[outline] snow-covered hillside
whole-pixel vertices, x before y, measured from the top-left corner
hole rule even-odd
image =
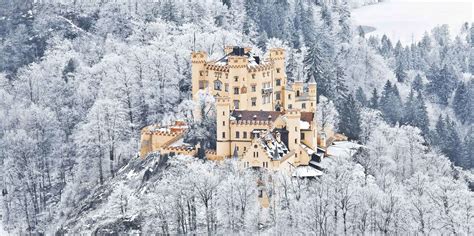
[[[365,6],[354,10],[352,14],[354,22],[356,25],[370,26],[377,28],[369,34],[381,35],[385,34],[393,41],[401,40],[402,43],[410,43],[421,39],[425,31],[429,31],[437,25],[448,24],[451,30],[451,35],[455,35],[459,33],[461,25],[466,22],[473,22],[474,2],[470,0],[388,0],[378,4]]]

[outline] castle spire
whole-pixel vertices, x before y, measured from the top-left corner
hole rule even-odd
[[[313,75],[311,75],[309,79],[308,84],[316,84],[316,83],[315,79]]]

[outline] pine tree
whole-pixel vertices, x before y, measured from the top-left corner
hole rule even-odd
[[[430,70],[427,76],[428,80],[430,81],[427,87],[428,92],[432,94],[437,102],[443,105],[448,105],[448,101],[456,87],[457,79],[456,74],[453,67],[446,65],[441,69],[433,65]]]
[[[460,84],[456,90],[453,102],[453,108],[456,116],[463,124],[470,119],[470,118],[473,114],[474,111],[472,109],[473,105],[470,97],[471,95],[466,87],[465,83],[460,83]]]
[[[421,93],[418,93],[417,98],[415,101],[415,107],[414,105],[415,111],[415,116],[414,125],[422,130],[423,134],[428,134],[429,130],[429,119],[427,110],[425,102],[423,97]]]
[[[460,165],[461,158],[460,154],[462,153],[460,152],[461,146],[461,140],[458,133],[456,129],[456,124],[447,115],[446,120],[446,136],[445,144],[442,150],[456,165]]]
[[[379,51],[380,51],[381,55],[385,57],[385,58],[389,58],[392,54],[393,48],[393,46],[389,38],[384,34],[382,37],[381,42],[381,47]]]
[[[385,119],[385,120],[391,124],[395,124],[401,120],[403,105],[396,85],[392,86],[391,82],[389,81],[388,80],[384,87],[384,92],[383,90],[382,96],[380,100],[380,108]]]
[[[374,88],[372,92],[372,96],[369,102],[369,107],[373,109],[378,109],[379,107],[379,98],[378,93],[376,88]]]
[[[423,91],[423,84],[421,76],[418,74],[417,74],[414,79],[413,84],[412,82],[412,87],[416,92],[421,93],[419,92]]]
[[[474,129],[471,125],[471,127],[465,138],[464,137],[462,152],[461,156],[460,165],[464,167],[466,169],[472,169],[474,166],[473,158],[474,156]]]
[[[395,71],[395,75],[397,79],[398,82],[403,83],[405,80],[407,76],[406,71],[405,73],[405,68],[402,62],[398,60],[397,61],[397,65]]]
[[[367,106],[368,102],[365,94],[362,88],[361,87],[357,87],[359,88],[356,90],[355,100],[359,102],[362,107]]]
[[[346,135],[350,139],[358,139],[361,131],[360,122],[360,108],[359,106],[351,94],[349,94],[346,98],[344,102],[339,107],[340,120],[339,125],[339,131]]]
[[[415,115],[415,106],[414,101],[415,99],[414,92],[415,91],[411,90],[408,97],[404,107],[403,125],[404,124],[415,126],[414,125]]]

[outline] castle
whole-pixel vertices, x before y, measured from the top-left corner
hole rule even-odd
[[[305,86],[301,80],[288,84],[285,68],[285,50],[280,48],[270,49],[268,57],[264,59],[252,54],[251,48],[233,47],[229,46],[225,48],[225,56],[217,60],[209,61],[206,52],[193,52],[191,56],[192,68],[192,86],[193,100],[198,102],[200,91],[204,91],[216,97],[217,142],[215,151],[208,151],[209,159],[239,158],[244,168],[264,168],[274,170],[284,170],[299,176],[313,177],[323,174],[318,170],[313,168],[320,162],[324,155],[324,150],[317,146],[326,147],[327,139],[327,133],[318,135],[318,125],[316,121],[316,105],[317,89],[315,81],[311,81]],[[168,154],[173,146],[172,152],[179,154],[189,154],[192,149],[179,141],[185,131],[181,129],[177,132],[171,132],[170,127],[150,127],[142,129],[142,138],[141,157],[152,151],[160,151]],[[196,152],[197,146],[192,150],[192,154]]]

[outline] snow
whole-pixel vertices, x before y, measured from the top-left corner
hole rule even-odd
[[[313,177],[320,176],[324,173],[312,167],[308,166],[299,166],[293,171],[292,176],[295,177]]]
[[[356,150],[363,146],[356,143],[348,141],[339,141],[341,142],[336,142],[332,145],[327,148],[327,152],[329,156],[342,157],[350,158],[351,156],[355,154]]]
[[[303,130],[310,129],[310,125],[309,122],[303,121],[300,120],[300,129],[305,129]]]
[[[9,235],[11,235],[6,231],[4,229],[4,227],[2,223],[0,221],[0,235],[4,236]]]
[[[429,31],[437,25],[448,24],[450,29],[451,36],[458,34],[463,23],[474,21],[473,11],[474,3],[470,0],[387,0],[387,1],[377,4],[362,7],[353,11],[352,14],[353,20],[356,25],[369,26],[375,27],[375,31],[365,34],[368,35],[377,35],[381,37],[384,33],[394,42],[399,40],[405,44],[420,40],[425,31]]]

